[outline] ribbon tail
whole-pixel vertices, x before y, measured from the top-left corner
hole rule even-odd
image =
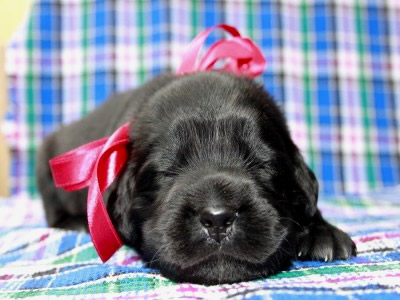
[[[93,243],[98,254],[102,261],[105,262],[123,245],[109,217],[102,198],[97,180],[95,180],[94,184],[90,185],[88,193],[88,198],[93,200],[87,202],[88,220],[89,230]]]
[[[107,141],[99,158],[96,165],[88,192],[87,211],[89,229],[95,249],[104,263],[122,246],[122,242],[111,221],[104,203],[102,195],[106,189],[110,186],[124,166],[128,155],[126,145],[129,141],[128,134],[130,125],[126,124],[113,133],[113,134]]]

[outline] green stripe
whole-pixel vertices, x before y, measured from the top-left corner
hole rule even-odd
[[[94,247],[91,243],[90,243],[83,246],[79,249],[80,248],[74,248],[70,250],[70,254],[67,255],[63,254],[63,257],[54,257],[55,260],[50,263],[53,264],[65,264],[82,262],[86,262],[90,261],[94,259],[98,259],[98,255]],[[119,250],[122,251],[131,251],[129,247],[125,246],[124,246]],[[9,232],[4,232],[3,235],[8,233]],[[1,231],[0,233],[0,237],[2,235]]]
[[[311,106],[311,80],[309,70],[309,52],[308,29],[308,9],[306,1],[303,0],[301,7],[301,17],[302,39],[302,47],[304,55],[304,80],[305,92],[304,96],[305,100],[305,108],[307,127],[307,136],[308,144],[307,150],[309,157],[309,165],[312,170],[315,171],[315,150],[313,146],[313,142],[312,127],[313,122]]]
[[[138,6],[138,54],[139,58],[138,71],[138,75],[139,83],[143,83],[145,79],[144,55],[144,47],[145,43],[144,26],[145,26],[144,21],[144,5],[143,0],[141,0],[137,2]]]
[[[27,113],[28,133],[27,131],[28,139],[28,167],[27,171],[28,181],[28,191],[30,195],[34,196],[36,192],[35,177],[34,171],[35,171],[35,127],[36,122],[35,111],[35,94],[34,92],[35,80],[33,68],[34,39],[34,17],[31,17],[28,24],[27,35],[27,40],[26,44],[27,50],[27,86],[26,90],[27,106]]]
[[[253,11],[253,0],[248,0],[246,1],[247,11],[247,25],[248,37],[253,40],[254,40],[254,19],[255,14]]]
[[[82,82],[82,107],[81,113],[84,117],[88,112],[89,88],[88,62],[88,47],[89,41],[88,43],[89,36],[88,32],[89,24],[89,13],[90,9],[89,6],[89,2],[90,1],[86,0],[82,2],[82,43],[83,59]]]
[[[325,204],[327,204],[339,207],[344,209],[349,208],[362,208],[371,207],[372,205],[371,201],[370,199],[366,197],[352,196],[342,196],[339,195],[335,196],[326,196],[319,200],[321,201]]]
[[[198,32],[198,10],[197,5],[198,1],[194,0],[192,0],[191,3],[191,17],[192,21],[191,26],[191,35],[193,39],[197,34]]]
[[[359,65],[360,75],[359,77],[360,93],[363,125],[366,148],[367,177],[369,186],[372,190],[375,186],[375,180],[373,164],[373,157],[371,149],[371,141],[370,122],[368,112],[368,96],[367,92],[368,88],[367,84],[367,80],[365,72],[365,53],[362,36],[363,36],[362,11],[359,1],[357,1],[355,7],[356,17],[357,39],[357,47],[359,55]]]
[[[79,262],[86,261],[98,258],[98,255],[94,247],[89,247],[87,248],[81,249],[79,252],[71,254],[62,258],[58,259],[53,262],[53,264],[57,264],[74,263]]]
[[[393,270],[400,270],[400,266],[398,262],[380,265],[375,264],[371,265],[363,265],[341,266],[336,266],[324,267],[313,269],[299,270],[295,270],[283,272],[269,277],[271,279],[297,278],[298,277],[307,276],[316,274],[321,275],[330,275],[335,274],[336,276],[342,273],[356,273],[371,272]]]
[[[138,277],[134,275],[130,278],[123,279],[109,282],[99,282],[92,284],[83,285],[78,287],[71,286],[70,288],[64,288],[44,289],[23,291],[6,293],[0,293],[1,298],[22,298],[42,296],[62,296],[66,295],[71,296],[103,294],[128,292],[151,291],[163,287],[170,286],[174,286],[177,284],[168,280],[157,279],[145,277],[139,273]]]

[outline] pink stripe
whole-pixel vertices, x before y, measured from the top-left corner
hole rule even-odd
[[[369,276],[365,275],[363,276],[357,276],[341,278],[333,279],[328,279],[324,281],[302,281],[297,283],[306,284],[312,284],[331,283],[335,283],[352,281],[378,278],[378,276],[370,275]],[[379,276],[379,278],[390,277],[400,277],[400,273],[392,274],[388,273],[383,276]]]
[[[47,234],[45,234],[41,236],[39,241],[41,242],[42,241],[46,240],[49,236],[48,232]]]
[[[123,265],[128,265],[132,263],[140,260],[138,256],[134,256],[130,257],[122,261],[124,262],[120,263]]]
[[[10,275],[6,274],[7,275],[2,275],[0,276],[0,280],[8,280],[14,277],[12,276],[14,275]]]
[[[364,242],[368,242],[374,240],[383,239],[396,238],[400,237],[400,233],[386,233],[388,234],[380,235],[370,236],[358,238],[358,240],[356,237],[357,242],[364,243]]]
[[[133,296],[118,296],[117,300],[118,299],[119,300],[126,299],[124,300],[133,299],[148,299],[155,298],[159,299],[160,298],[160,294],[156,293],[152,293],[154,294],[137,295]]]
[[[192,286],[194,285],[188,284],[182,284],[182,286],[181,284],[177,290],[179,292],[197,292],[198,290],[199,289]]]

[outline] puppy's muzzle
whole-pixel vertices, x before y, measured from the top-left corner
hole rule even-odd
[[[207,231],[209,236],[218,243],[219,243],[227,236],[227,232],[233,224],[238,215],[237,213],[224,207],[210,207],[205,209],[204,209],[200,215],[200,221],[202,225]]]

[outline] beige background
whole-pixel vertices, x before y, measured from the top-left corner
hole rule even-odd
[[[5,46],[10,39],[13,33],[28,15],[29,8],[31,1],[29,0],[0,0],[0,123],[2,120],[7,104],[6,82],[5,63]],[[7,196],[9,192],[9,152],[4,137],[0,131],[0,196]]]

